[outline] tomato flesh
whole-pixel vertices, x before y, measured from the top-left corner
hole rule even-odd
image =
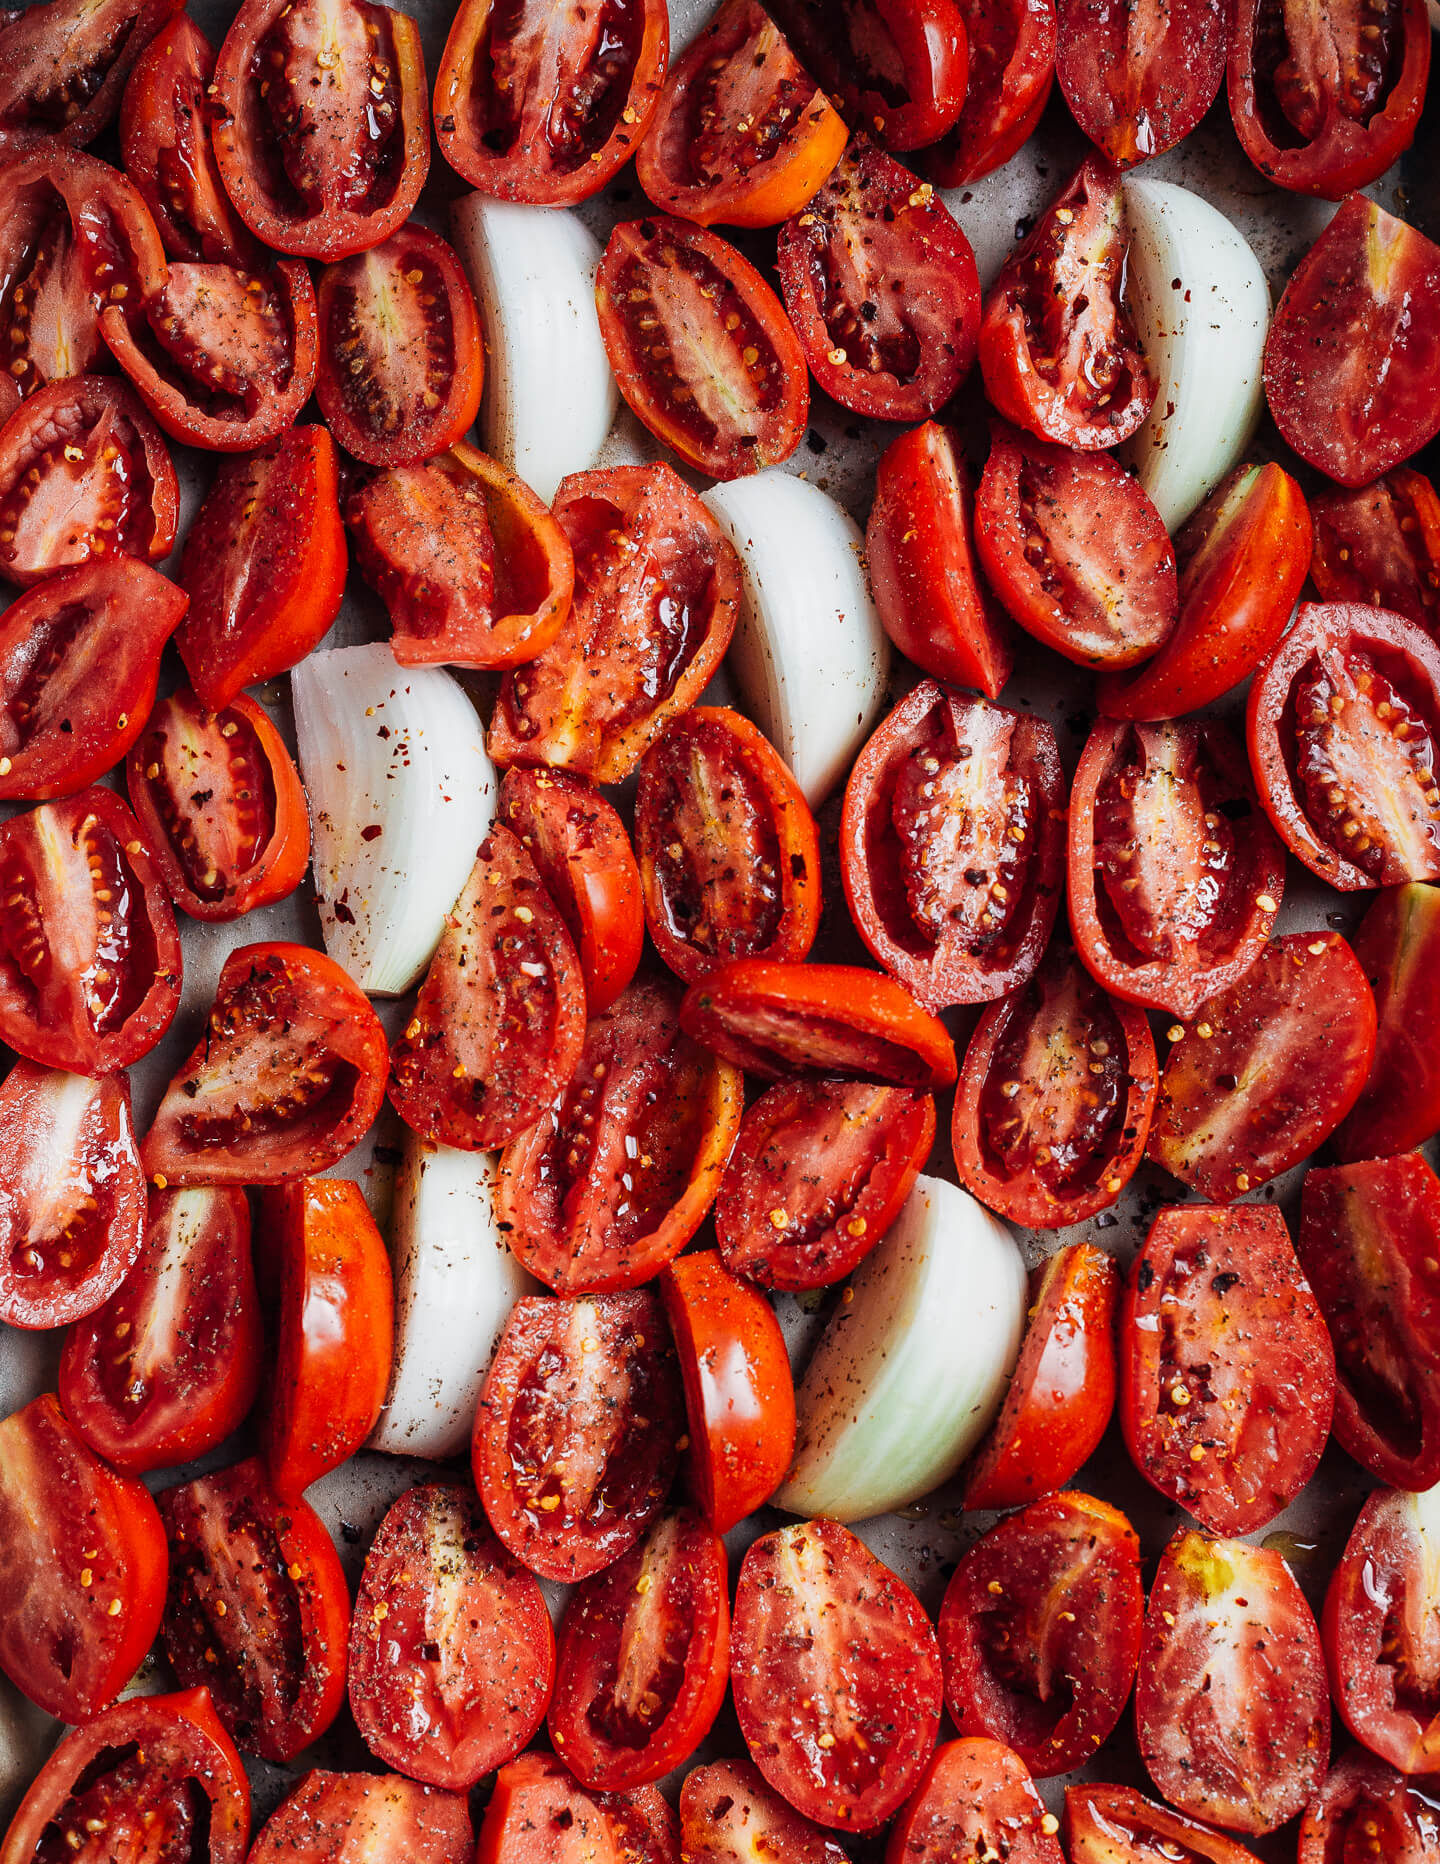
[[[1389,1156],[1419,1147],[1440,1127],[1440,1074],[1430,1033],[1435,1025],[1440,974],[1433,944],[1440,931],[1440,889],[1418,884],[1381,890],[1356,933],[1352,947],[1377,998],[1377,1040],[1371,1069],[1361,1094],[1333,1137],[1337,1155],[1347,1161]]]
[[[1315,530],[1311,575],[1323,602],[1370,604],[1403,615],[1435,634],[1440,631],[1440,498],[1429,479],[1407,468],[1398,468],[1358,491],[1326,491],[1311,501]]]
[[[1440,1849],[1440,1814],[1423,1791],[1412,1787],[1405,1777],[1372,1755],[1356,1747],[1343,1755],[1330,1769],[1317,1795],[1307,1808],[1300,1827],[1298,1864],[1371,1864],[1372,1860],[1389,1859],[1394,1864],[1422,1864]]]
[[[0,26],[0,134],[40,132],[75,147],[90,143],[111,120],[120,104],[122,88],[139,55],[178,7],[177,0],[105,0],[89,7],[70,0],[44,0],[9,14]]]
[[[1054,0],[960,0],[969,44],[969,73],[963,110],[951,131],[925,153],[924,167],[936,185],[959,189],[1004,165],[1025,144],[1041,117],[1052,89],[1057,33]]]
[[[1058,28],[1055,76],[1077,124],[1111,161],[1126,168],[1163,153],[1189,135],[1215,101],[1225,74],[1230,18],[1220,0],[1143,0],[1119,13],[1102,0],[1057,0]]]
[[[1212,1828],[1145,1797],[1128,1787],[1086,1783],[1066,1788],[1064,1830],[1067,1854],[1074,1864],[1256,1864],[1255,1854]]]
[[[336,1864],[351,1864],[369,1855],[405,1857],[409,1864],[469,1864],[474,1854],[474,1835],[467,1805],[461,1796],[440,1792],[397,1774],[335,1773],[312,1769],[274,1812],[257,1837],[247,1864],[294,1864],[295,1859],[318,1853]]]

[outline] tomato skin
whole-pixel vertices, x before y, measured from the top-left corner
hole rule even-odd
[[[434,97],[434,129],[443,157],[461,177],[486,194],[528,204],[570,206],[588,198],[610,181],[644,140],[661,93],[669,56],[669,19],[665,0],[624,0],[599,14],[595,29],[607,34],[606,51],[564,41],[559,15],[549,14],[532,0],[506,10],[491,0],[464,0],[453,18],[437,76]],[[591,52],[589,67],[581,67],[578,54]],[[562,99],[560,86],[570,82],[571,96]]]
[[[380,1776],[312,1770],[272,1814],[257,1836],[246,1864],[294,1864],[300,1858],[326,1858],[333,1864],[361,1864],[367,1854],[402,1856],[412,1864],[471,1864],[474,1837],[467,1805],[461,1796],[434,1790],[395,1774]]]
[[[1219,93],[1225,74],[1229,27],[1228,8],[1218,0],[1186,0],[1186,4],[1159,5],[1120,17],[1100,0],[1057,0],[1058,28],[1055,75],[1068,107],[1080,128],[1110,160],[1125,169],[1172,149],[1200,123]]]
[[[929,185],[862,137],[856,137],[802,214],[789,218],[780,230],[776,261],[786,308],[816,382],[829,396],[854,413],[886,420],[918,420],[930,416],[948,400],[970,372],[977,352],[981,300],[978,275],[968,239]]]
[[[1054,0],[959,0],[969,44],[969,72],[964,106],[953,128],[923,154],[922,165],[936,186],[959,189],[1006,164],[1020,149],[1038,125],[1052,90],[1057,32]]]
[[[729,959],[748,956],[798,962],[807,956],[818,929],[821,908],[820,853],[817,828],[797,781],[767,739],[749,720],[727,707],[696,707],[680,714],[642,758],[636,806],[636,843],[647,926],[660,957],[687,984]]]
[[[69,0],[43,2],[8,15],[0,29],[0,137],[46,134],[75,148],[92,142],[114,117],[131,70],[148,44],[184,0],[121,0],[115,6],[88,8]],[[94,37],[87,47],[87,29]]]
[[[767,1500],[781,1482],[794,1454],[796,1427],[795,1397],[787,1350],[774,1312],[765,1296],[730,1272],[715,1251],[701,1250],[682,1255],[661,1273],[660,1289],[681,1366],[691,1444],[686,1472],[702,1513],[716,1534],[726,1533]]]
[[[1293,478],[1275,463],[1237,467],[1188,521],[1176,538],[1179,610],[1175,625],[1156,655],[1127,680],[1108,673],[1097,684],[1097,705],[1105,717],[1135,720],[1175,719],[1213,702],[1236,685],[1271,652],[1287,626],[1309,568],[1314,532],[1304,496]]]
[[[1324,491],[1313,500],[1314,547],[1310,568],[1311,578],[1323,602],[1371,605],[1404,615],[1434,635],[1440,627],[1440,498],[1430,480],[1409,468],[1397,468],[1361,489]]]
[[[350,1635],[349,1698],[358,1729],[373,1755],[411,1778],[454,1792],[468,1791],[486,1774],[511,1761],[541,1725],[555,1673],[555,1639],[537,1580],[495,1541],[474,1491],[457,1483],[428,1482],[406,1490],[385,1514],[367,1555]]]
[[[826,1826],[866,1832],[888,1819],[914,1790],[934,1746],[941,1709],[940,1658],[934,1632],[913,1593],[846,1528],[830,1519],[792,1524],[752,1542],[741,1566],[732,1626],[731,1681],[736,1712],[749,1753],[770,1785],[806,1817]]]
[[[1217,1534],[1246,1535],[1275,1517],[1304,1486],[1318,1465],[1330,1429],[1336,1386],[1334,1350],[1318,1303],[1298,1263],[1282,1215],[1271,1205],[1167,1207],[1156,1216],[1123,1294],[1120,1317],[1120,1421],[1131,1460],[1150,1484]]]
[[[1183,1860],[1183,1864],[1257,1864],[1254,1854],[1220,1832],[1144,1797],[1129,1787],[1085,1783],[1065,1789],[1064,1843],[1072,1864],[1150,1864],[1151,1859]]]
[[[1324,1776],[1330,1741],[1330,1707],[1319,1631],[1302,1592],[1280,1553],[1181,1527],[1163,1553],[1148,1604],[1136,1686],[1136,1731],[1141,1754],[1155,1784],[1180,1812],[1256,1836],[1274,1830],[1301,1811]]]
[[[32,1864],[48,1831],[82,1818],[92,1805],[116,1817],[119,1833],[70,1851],[80,1864],[108,1864],[115,1844],[167,1841],[176,1864],[243,1864],[250,1823],[250,1787],[240,1756],[215,1714],[208,1691],[203,1688],[122,1700],[64,1738],[31,1784],[0,1847],[2,1864]],[[121,1755],[134,1743],[143,1751],[128,1768],[124,1760],[94,1781],[89,1792],[76,1786],[118,1751]],[[193,1815],[186,1803],[185,1788],[193,1781],[207,1801],[202,1840],[192,1834]],[[112,1781],[120,1786],[118,1794],[101,1796]]]
[[[709,1732],[728,1687],[730,1620],[725,1549],[719,1535],[688,1510],[660,1515],[645,1537],[604,1571],[583,1582],[569,1602],[560,1628],[556,1687],[547,1716],[552,1741],[583,1785],[592,1791],[619,1792],[654,1782],[686,1760]]]
[[[1374,1858],[1388,1858],[1392,1864],[1428,1864],[1440,1851],[1440,1821],[1432,1801],[1396,1771],[1361,1748],[1351,1748],[1332,1767],[1305,1811],[1299,1831],[1298,1864],[1344,1864],[1347,1857],[1364,1857],[1367,1844]]]
[[[65,1418],[53,1393],[45,1393],[0,1423],[0,1571],[7,1608],[0,1626],[0,1668],[34,1703],[65,1722],[81,1723],[102,1711],[127,1684],[158,1632],[165,1594],[166,1550],[161,1519],[142,1482],[114,1471],[93,1454]]]
[[[627,1794],[588,1793],[554,1755],[530,1750],[500,1769],[479,1836],[474,1864],[627,1864],[680,1864],[673,1812],[655,1787],[643,1787]]]
[[[1310,1170],[1303,1184],[1298,1254],[1325,1316],[1338,1361],[1334,1436],[1357,1462],[1379,1480],[1406,1491],[1422,1492],[1440,1482],[1440,1288],[1430,1267],[1440,1240],[1440,1180],[1422,1156],[1411,1154]]]
[[[1337,1156],[1346,1162],[1404,1153],[1423,1144],[1440,1126],[1440,1071],[1429,1035],[1440,1012],[1440,974],[1431,951],[1440,934],[1440,888],[1415,883],[1379,891],[1351,941],[1377,1002],[1377,1038],[1370,1072],[1354,1106],[1331,1137]]]
[[[965,1855],[960,1846],[975,1847],[972,1855],[982,1859],[989,1852],[1014,1864],[1063,1864],[1063,1857],[1044,1806],[1022,1758],[1000,1742],[971,1736],[938,1747],[913,1798],[895,1822],[886,1849],[886,1864],[936,1864]]]
[[[749,1759],[728,1759],[693,1768],[686,1776],[679,1795],[683,1858],[701,1864],[740,1864],[757,1855],[785,1864],[844,1864],[847,1854],[830,1833],[801,1815],[767,1785],[759,1771]]]
[[[1099,1445],[1113,1413],[1117,1378],[1116,1324],[1121,1279],[1114,1259],[1090,1242],[1069,1244],[1032,1271],[1029,1319],[1014,1372],[998,1416],[964,1472],[963,1507],[971,1510],[1022,1506],[1047,1492],[1065,1488]]]

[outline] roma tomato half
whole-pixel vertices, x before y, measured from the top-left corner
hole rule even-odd
[[[1181,0],[1117,11],[1104,0],[1057,0],[1056,78],[1077,125],[1109,159],[1124,169],[1164,153],[1191,133],[1215,101],[1225,75],[1230,19],[1224,0]]]
[[[704,1864],[743,1864],[759,1855],[778,1864],[846,1864],[847,1854],[830,1833],[802,1815],[768,1785],[751,1760],[716,1761],[693,1769],[685,1776],[680,1795],[682,1857]]]
[[[75,148],[92,142],[114,117],[128,76],[145,47],[181,4],[181,0],[110,0],[102,6],[86,6],[78,0],[41,0],[41,4],[19,9],[0,26],[0,137],[22,142],[31,135],[49,136]]]
[[[1008,1864],[1064,1864],[1055,1834],[1057,1823],[1045,1808],[1022,1758],[1001,1742],[972,1736],[942,1745],[936,1751],[916,1792],[893,1826],[886,1851],[886,1864],[941,1864],[967,1856],[1004,1858]]]
[[[1434,635],[1440,632],[1440,498],[1431,481],[1415,470],[1399,467],[1360,489],[1325,490],[1312,501],[1315,543],[1309,572],[1323,602],[1367,605],[1402,614]]]
[[[624,1794],[589,1792],[553,1754],[530,1750],[499,1770],[475,1850],[475,1864],[680,1864],[675,1814],[655,1787],[643,1787]]]
[[[1332,1137],[1338,1157],[1348,1161],[1402,1153],[1420,1146],[1440,1128],[1440,1051],[1430,1037],[1440,1018],[1440,888],[1417,884],[1379,890],[1351,943],[1377,1002],[1377,1034],[1373,1061],[1361,1094]]]
[[[1054,75],[1057,30],[1054,0],[959,0],[969,44],[969,70],[964,105],[954,127],[924,153],[921,164],[937,186],[962,188],[1005,164],[1024,144],[1039,122],[1051,92]]]
[[[1385,1860],[1392,1864],[1427,1864],[1440,1854],[1440,1814],[1422,1784],[1414,1788],[1406,1778],[1365,1750],[1353,1747],[1329,1769],[1326,1778],[1306,1809],[1299,1831],[1298,1864],[1346,1864],[1347,1858]]]
[[[1152,1864],[1152,1860],[1165,1860],[1165,1864],[1258,1864],[1255,1854],[1213,1828],[1148,1799],[1129,1787],[1085,1783],[1065,1788],[1064,1837],[1070,1864]]]
[[[336,1864],[361,1864],[366,1856],[404,1858],[407,1864],[471,1864],[474,1836],[467,1805],[461,1796],[437,1791],[395,1774],[339,1773],[311,1770],[272,1814],[256,1838],[246,1864],[290,1864],[319,1855]]]

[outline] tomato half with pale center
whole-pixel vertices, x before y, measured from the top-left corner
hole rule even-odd
[[[335,1864],[361,1864],[366,1857],[402,1857],[410,1864],[470,1864],[474,1851],[474,1835],[466,1801],[459,1795],[440,1792],[398,1774],[337,1773],[312,1769],[267,1820],[250,1852],[248,1864],[296,1864],[299,1859],[327,1857]]]

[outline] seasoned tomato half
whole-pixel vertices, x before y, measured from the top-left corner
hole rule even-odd
[[[1440,1811],[1422,1785],[1414,1786],[1393,1768],[1361,1748],[1351,1748],[1331,1768],[1306,1810],[1299,1829],[1298,1864],[1349,1864],[1349,1860],[1388,1860],[1388,1864],[1427,1864],[1440,1855]]]
[[[257,1836],[247,1864],[297,1864],[297,1860],[319,1855],[337,1864],[358,1864],[367,1856],[404,1858],[408,1864],[470,1864],[474,1850],[474,1835],[466,1801],[459,1795],[438,1791],[396,1774],[336,1773],[312,1769],[273,1813]]]
[[[1326,490],[1313,499],[1314,547],[1310,567],[1311,578],[1323,602],[1368,605],[1402,614],[1434,635],[1440,632],[1440,496],[1429,478],[1402,466],[1362,488]]]
[[[742,1864],[758,1855],[779,1864],[845,1864],[848,1855],[831,1833],[796,1811],[780,1794],[772,1790],[750,1759],[716,1761],[690,1770],[683,1781],[679,1803],[683,1856],[703,1864]]]
[[[916,1792],[892,1828],[886,1852],[886,1864],[945,1864],[957,1858],[1004,1858],[1008,1864],[1064,1864],[1056,1836],[1057,1822],[1048,1812],[1021,1757],[1000,1741],[971,1736],[938,1747]]]
[[[1148,1799],[1129,1787],[1085,1783],[1065,1789],[1064,1839],[1071,1864],[1258,1864],[1254,1853],[1209,1826]]]
[[[1377,1003],[1377,1030],[1374,1056],[1362,1092],[1332,1138],[1338,1156],[1346,1161],[1383,1157],[1416,1149],[1440,1129],[1440,1050],[1431,1037],[1440,1020],[1440,888],[1417,883],[1379,890],[1351,943]]]
[[[1038,124],[1052,90],[1057,33],[1054,0],[958,0],[969,42],[969,71],[964,106],[953,128],[923,155],[923,166],[936,185],[959,189],[1004,165],[1022,147]]]
[[[1148,0],[1119,11],[1103,0],[1057,0],[1058,28],[1055,75],[1069,109],[1082,130],[1109,159],[1124,169],[1162,154],[1190,134],[1216,100],[1225,75],[1230,19],[1224,0]]]
[[[102,4],[83,4],[81,0],[44,0],[8,13],[0,28],[0,136],[22,142],[29,135],[50,136],[75,148],[90,143],[114,119],[128,77],[140,55],[168,19],[178,11],[184,0],[102,0]]]

